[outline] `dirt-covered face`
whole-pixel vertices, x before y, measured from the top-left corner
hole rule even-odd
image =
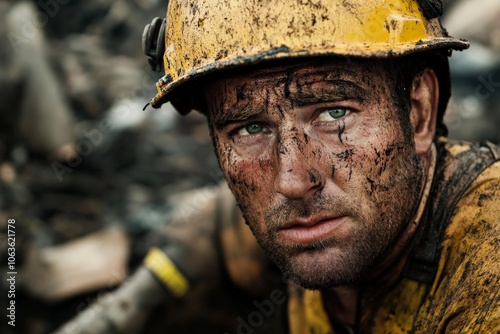
[[[288,278],[307,288],[322,288],[355,283],[382,258],[411,220],[418,205],[423,173],[413,140],[409,116],[401,117],[397,114],[409,112],[397,108],[391,96],[389,77],[377,61],[359,61],[336,63],[307,63],[273,68],[217,80],[209,85],[206,90],[212,134],[221,167],[248,223],[260,244]]]

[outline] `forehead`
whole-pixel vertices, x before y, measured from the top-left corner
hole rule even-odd
[[[304,89],[312,90],[321,88],[321,83],[327,84],[334,82],[350,82],[369,91],[379,87],[387,85],[388,77],[382,61],[371,59],[339,59],[337,60],[322,60],[284,64],[274,63],[270,65],[250,68],[232,72],[228,71],[223,76],[213,79],[206,87],[206,95],[209,101],[215,98],[230,98],[233,94],[239,100],[250,95],[254,95],[260,90],[271,88],[285,88],[288,94],[293,94]]]

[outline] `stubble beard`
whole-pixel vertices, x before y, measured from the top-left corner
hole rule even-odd
[[[392,169],[394,173],[389,178],[390,192],[373,194],[369,213],[363,212],[352,202],[346,204],[344,199],[333,196],[327,197],[318,191],[309,201],[288,200],[278,206],[265,210],[265,229],[258,228],[260,220],[248,210],[243,209],[243,215],[259,243],[269,257],[280,269],[286,278],[307,289],[318,289],[359,284],[366,280],[365,274],[377,265],[387,251],[398,239],[412,219],[418,205],[423,171],[412,142],[405,145]],[[349,215],[356,224],[352,238],[346,239],[339,238],[334,234],[325,239],[307,244],[285,244],[280,242],[278,236],[278,227],[291,218],[304,218],[316,213],[328,212],[333,207]]]

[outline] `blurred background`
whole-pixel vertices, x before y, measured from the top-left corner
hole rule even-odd
[[[162,74],[151,70],[141,48],[141,36],[144,28],[155,16],[164,17],[166,0],[62,0],[16,1],[0,0],[0,253],[7,254],[7,219],[16,219],[16,328],[11,328],[4,320],[0,325],[0,333],[49,333],[87,306],[100,294],[112,291],[138,266],[153,243],[152,234],[168,222],[171,209],[168,198],[174,194],[192,189],[216,185],[221,180],[204,117],[196,113],[181,118],[168,104],[160,110],[142,109],[155,94],[154,85]],[[471,49],[451,57],[453,92],[446,120],[452,138],[500,142],[500,2],[496,0],[447,0],[443,24],[452,36],[470,39]],[[8,272],[6,255],[2,255],[0,294],[6,297],[9,287],[4,276]],[[149,322],[143,333],[152,333],[159,328],[157,323]]]

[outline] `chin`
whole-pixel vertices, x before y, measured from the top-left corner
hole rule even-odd
[[[336,248],[328,248],[311,249],[293,253],[282,256],[275,261],[285,277],[304,288],[309,289],[321,289],[339,286],[352,285],[359,281],[361,277],[361,273],[365,270],[367,266],[361,264],[350,256],[346,256]]]

